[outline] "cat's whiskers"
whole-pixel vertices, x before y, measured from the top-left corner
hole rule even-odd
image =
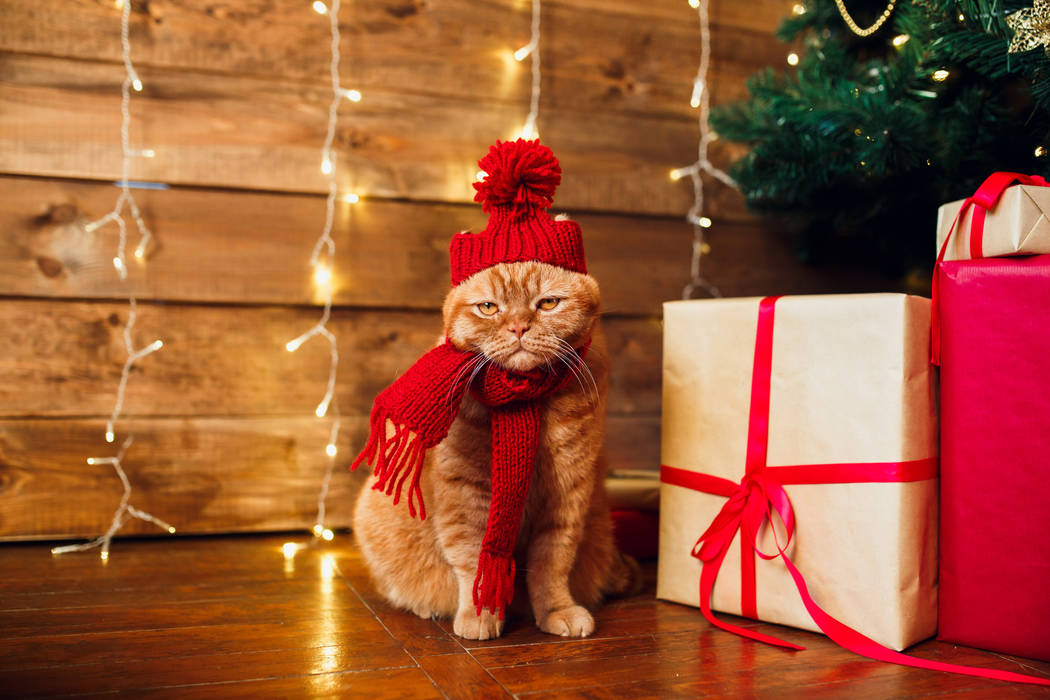
[[[555,350],[554,357],[561,361],[572,374],[579,384],[582,391],[592,406],[597,405],[598,396],[596,386],[592,395],[591,387],[584,383],[583,375],[579,368],[579,356],[573,351],[570,355],[560,350]]]
[[[456,387],[464,374],[474,368],[478,363],[482,363],[485,359],[485,354],[480,354],[470,360],[461,367],[456,374],[445,398],[445,403],[451,404],[452,396]]]
[[[482,362],[478,363],[471,373],[470,377],[467,381],[468,388],[472,382],[477,375],[484,366],[493,361],[491,358],[484,354],[481,354]]]
[[[583,393],[591,406],[596,406],[597,400],[596,396],[592,397],[590,389],[584,382],[582,377],[578,370],[573,367],[574,363],[565,357],[560,352],[554,356],[563,363],[572,374],[580,386]]]
[[[449,415],[454,415],[458,407],[452,404],[452,397],[455,392],[455,388],[461,379],[462,375],[473,368],[473,372],[468,380],[466,384],[467,390],[475,374],[489,359],[483,354],[479,354],[467,362],[457,373],[453,382],[450,386],[444,402],[447,406]]]
[[[562,348],[562,352],[558,352],[557,356],[563,359],[569,367],[579,377],[579,375],[585,373],[593,389],[595,403],[599,396],[599,392],[596,381],[590,369],[574,347],[566,341],[556,336],[552,336],[552,339]],[[581,388],[584,388],[586,394],[588,389],[582,386],[582,379],[581,381]]]

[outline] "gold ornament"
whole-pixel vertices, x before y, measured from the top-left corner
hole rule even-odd
[[[869,36],[879,29],[888,19],[894,8],[897,0],[889,0],[888,6],[874,23],[867,28],[863,28],[858,25],[845,7],[844,0],[835,0],[839,12],[848,27],[857,35],[863,37]]]
[[[1050,0],[1035,0],[1033,7],[1016,11],[1005,18],[1007,25],[1015,32],[1008,48],[1008,53],[1019,53],[1031,50],[1042,46],[1050,58]]]

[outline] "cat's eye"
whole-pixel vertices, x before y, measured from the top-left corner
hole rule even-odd
[[[537,305],[538,309],[548,311],[554,309],[559,303],[561,299],[555,298],[544,298],[539,301]]]
[[[492,302],[485,301],[487,302],[482,302],[476,305],[478,309],[484,316],[491,316],[496,314],[498,310],[498,305]]]

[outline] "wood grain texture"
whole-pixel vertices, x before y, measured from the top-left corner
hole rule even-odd
[[[316,521],[319,491],[329,458],[325,454],[330,422],[312,417],[240,418],[133,419],[120,424],[136,438],[123,463],[133,488],[132,504],[174,525],[179,534],[309,530]],[[110,465],[87,466],[85,458],[111,456],[113,447],[102,442],[105,420],[72,418],[59,420],[0,420],[0,540],[93,537],[106,530],[123,493],[120,482]],[[356,495],[370,477],[366,467],[353,474],[347,468],[367,438],[368,415],[343,416],[326,507],[325,524],[333,528],[349,528]],[[655,468],[659,462],[659,418],[634,416],[609,418],[608,453],[612,468]],[[121,535],[161,533],[156,527],[133,518],[121,530]]]
[[[153,148],[156,157],[132,159],[130,178],[180,184],[304,192],[327,192],[327,181],[320,171],[320,152],[331,94],[320,86],[298,82],[146,68],[139,70],[146,88],[132,100],[131,148]],[[476,164],[496,139],[514,137],[524,119],[524,105],[501,103],[478,105],[447,97],[377,88],[364,100],[341,110],[334,138],[339,188],[374,197],[471,203]],[[120,178],[119,90],[124,68],[113,64],[17,54],[1,54],[0,81],[0,172],[110,180]],[[571,212],[594,211],[682,216],[692,203],[692,189],[687,181],[671,182],[668,171],[696,159],[697,126],[694,120],[610,111],[549,110],[540,112],[538,131],[561,161],[565,179],[556,197],[557,206]],[[739,194],[716,182],[708,188],[708,213],[713,218],[747,218]],[[742,148],[719,140],[712,145],[711,159],[723,165]]]
[[[499,101],[527,104],[531,77],[527,65],[509,60],[511,51],[529,42],[530,7],[522,1],[473,2],[469,0],[365,0],[343,5],[341,19],[343,69],[348,85],[370,92],[378,88],[446,96],[473,103]],[[698,53],[696,12],[680,2],[661,0],[636,9],[625,3],[595,5],[584,2],[545,3],[541,9],[544,108],[692,116],[689,99]],[[328,69],[328,21],[297,0],[219,5],[203,0],[134,2],[130,35],[136,64],[140,69],[161,68],[294,80],[324,86]],[[119,11],[110,4],[85,0],[58,5],[12,0],[0,7],[0,45],[17,52],[119,63]],[[744,78],[761,66],[782,63],[786,48],[771,37],[774,25],[791,7],[782,0],[766,0],[744,12],[733,2],[713,3],[711,91],[719,100],[741,96]]]
[[[452,654],[443,656],[426,656],[419,660],[420,666],[450,700],[495,700],[507,697],[507,690],[491,676],[489,672],[468,654]]]
[[[141,299],[210,303],[314,304],[318,299],[307,259],[324,217],[324,198],[312,195],[219,191],[177,188],[165,191],[137,190],[135,196],[155,237],[145,265],[131,259],[127,284],[113,273],[111,258],[117,244],[117,228],[111,224],[89,234],[83,226],[112,208],[116,188],[98,183],[0,176],[0,294],[8,296],[117,299],[131,292]],[[364,200],[355,205],[340,203],[335,224],[336,254],[334,300],[337,305],[373,308],[438,309],[448,288],[448,244],[454,232],[484,228],[487,219],[479,206]],[[682,219],[586,214],[577,217],[584,232],[589,270],[601,284],[606,313],[660,315],[662,301],[678,298],[687,275],[692,232]],[[794,256],[789,234],[747,222],[723,222],[707,233],[711,251],[704,259],[704,274],[728,296],[891,289],[894,282],[869,274],[807,266]]]
[[[645,589],[637,596],[612,600],[596,611],[594,636],[572,640],[541,633],[528,616],[510,614],[504,636],[488,642],[468,642],[448,633],[449,621],[425,620],[388,606],[375,592],[359,550],[348,536],[320,545],[308,537],[283,535],[118,542],[105,566],[93,554],[52,557],[41,544],[0,546],[0,691],[0,697],[42,697],[123,693],[135,697],[243,698],[267,697],[406,698],[625,698],[757,697],[812,698],[875,697],[893,700],[940,696],[988,699],[1050,697],[1050,689],[992,681],[870,661],[839,648],[823,636],[729,616],[732,622],[805,645],[806,651],[789,653],[713,628],[695,609],[654,599],[655,566],[645,565]],[[920,657],[1050,677],[1050,664],[928,640],[909,651]],[[281,543],[290,540],[307,545],[288,560],[282,554]]]
[[[123,463],[133,488],[132,504],[172,524],[182,534],[224,532],[307,530],[316,522],[319,490],[329,459],[325,453],[330,422],[312,417],[281,418],[133,420],[118,426],[136,437]],[[114,448],[102,440],[106,422],[96,419],[0,421],[0,539],[93,537],[106,530],[123,494],[116,472],[108,465],[86,465],[85,458],[112,456]],[[350,461],[363,444],[367,431],[367,417],[343,418],[328,497],[325,524],[334,528],[349,527],[354,497],[369,475],[364,471],[354,474],[347,469]],[[120,534],[160,534],[156,527],[132,518]]]
[[[329,372],[329,348],[322,338],[311,340],[294,353],[286,352],[284,344],[313,325],[320,316],[315,308],[192,306],[140,303],[133,338],[137,348],[162,338],[165,348],[138,361],[127,390],[124,414],[129,417],[311,416],[324,392]],[[123,327],[129,308],[122,303],[9,300],[0,306],[0,323],[10,331],[0,336],[0,375],[7,378],[0,386],[0,417],[109,416],[124,360]],[[442,326],[438,312],[335,310],[327,327],[338,337],[341,356],[336,394],[344,415],[368,415],[373,398],[438,340]],[[661,329],[658,319],[612,317],[604,323],[614,367],[609,411],[612,415],[635,413],[652,415],[660,411]]]
[[[89,234],[83,226],[112,208],[116,188],[103,184],[30,178],[0,177],[0,292],[7,295],[82,298],[119,298],[131,291],[141,299],[214,303],[310,304],[319,301],[307,261],[314,241],[310,234],[323,228],[325,200],[318,196],[182,189],[136,192],[136,200],[156,238],[145,265],[131,260],[129,281],[123,284],[113,272],[111,260],[117,245],[117,226],[105,226]],[[355,205],[340,203],[335,222],[336,256],[334,302],[341,306],[439,309],[449,284],[448,246],[454,232],[483,229],[487,219],[480,206],[365,200]],[[678,295],[687,262],[682,259],[692,232],[681,220],[595,215],[577,217],[584,231],[589,270],[603,284],[605,308],[620,313],[659,314],[661,301]],[[731,225],[743,235],[748,224]]]

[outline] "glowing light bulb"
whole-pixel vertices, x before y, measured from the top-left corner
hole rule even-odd
[[[330,457],[334,457],[337,453],[337,449],[336,445],[330,443],[325,447],[326,454]]]
[[[346,193],[341,196],[341,201],[352,204],[358,203],[360,199],[359,195],[355,193]]]
[[[148,353],[155,352],[163,347],[163,340],[156,340],[148,346],[147,345],[146,352]]]
[[[108,430],[105,435],[105,439],[107,443],[113,443],[114,441],[114,434],[112,430]]]
[[[328,581],[335,575],[335,562],[331,555],[326,554],[322,557],[321,564],[321,576],[323,581]],[[327,593],[331,590],[323,590]]]
[[[795,15],[801,15],[805,14],[807,10],[805,6],[801,3],[797,3],[793,6],[792,10]]]
[[[132,80],[132,88],[137,92],[141,92],[143,89],[143,85],[140,79],[139,80],[137,77]]]
[[[125,268],[123,260],[119,257],[113,257],[113,265],[116,270],[123,275]]]
[[[484,181],[488,174],[484,171],[478,170],[475,175],[475,181],[480,182]]]
[[[322,532],[321,537],[326,541],[330,541],[334,539],[334,534],[332,530],[324,528]]]
[[[328,7],[320,0],[315,0],[312,5],[312,9],[317,13],[323,15],[328,14]]]
[[[147,158],[155,158],[156,152],[152,149],[144,149],[138,152],[140,156]]]
[[[315,415],[318,417],[324,417],[327,411],[327,402],[323,402],[315,409]]]
[[[906,34],[900,34],[893,38],[892,42],[893,46],[898,47],[898,48],[902,46],[910,40],[910,35]]]
[[[170,534],[175,534],[176,532],[176,528],[172,526],[169,526],[167,529]]]
[[[701,102],[701,98],[705,87],[703,79],[697,79],[694,83],[690,103],[691,107],[696,108],[700,106]]]
[[[288,342],[285,347],[288,352],[295,352],[302,344],[303,340],[298,338]]]
[[[700,217],[698,221],[699,226],[706,228],[710,228],[712,224],[711,218],[705,217]]]
[[[87,458],[86,462],[87,462],[88,465],[95,465],[97,461],[93,458]],[[107,436],[108,438],[108,433]]]
[[[315,536],[320,537],[322,536],[324,529],[322,524],[318,523],[313,526],[312,531]]]
[[[100,557],[102,561],[107,561],[109,557],[109,552],[104,550],[100,552]]]
[[[353,102],[360,102],[362,98],[361,92],[355,89],[349,89],[347,90],[342,90],[341,93],[345,98]]]
[[[144,259],[144,251],[141,247],[141,246],[135,249],[134,255],[136,259],[140,260],[140,261]]]
[[[533,47],[531,43],[527,45],[520,48],[514,52],[513,56],[516,61],[522,61],[532,53]]]
[[[328,175],[333,172],[333,165],[331,161],[327,156],[322,161],[321,168],[322,174]]]
[[[950,74],[948,70],[944,69],[939,69],[932,74],[931,78],[936,82],[943,82],[948,78]]]
[[[1034,155],[1037,157],[1043,157],[1047,154],[1047,150],[1044,146],[1040,145],[1034,151]]]
[[[699,8],[700,2],[700,0],[688,0],[689,5],[694,9],[695,9]]]
[[[330,269],[322,265],[317,265],[314,270],[313,279],[315,283],[320,286],[324,286],[330,283],[332,279],[332,274]]]
[[[680,180],[684,174],[682,170],[677,168],[671,170],[669,174],[671,180],[676,181]]]
[[[799,63],[799,58],[798,53],[792,52],[787,55],[786,60],[789,65],[794,66]]]
[[[287,542],[283,544],[282,549],[283,554],[286,559],[291,558],[295,555],[298,549],[298,544],[291,542]]]

